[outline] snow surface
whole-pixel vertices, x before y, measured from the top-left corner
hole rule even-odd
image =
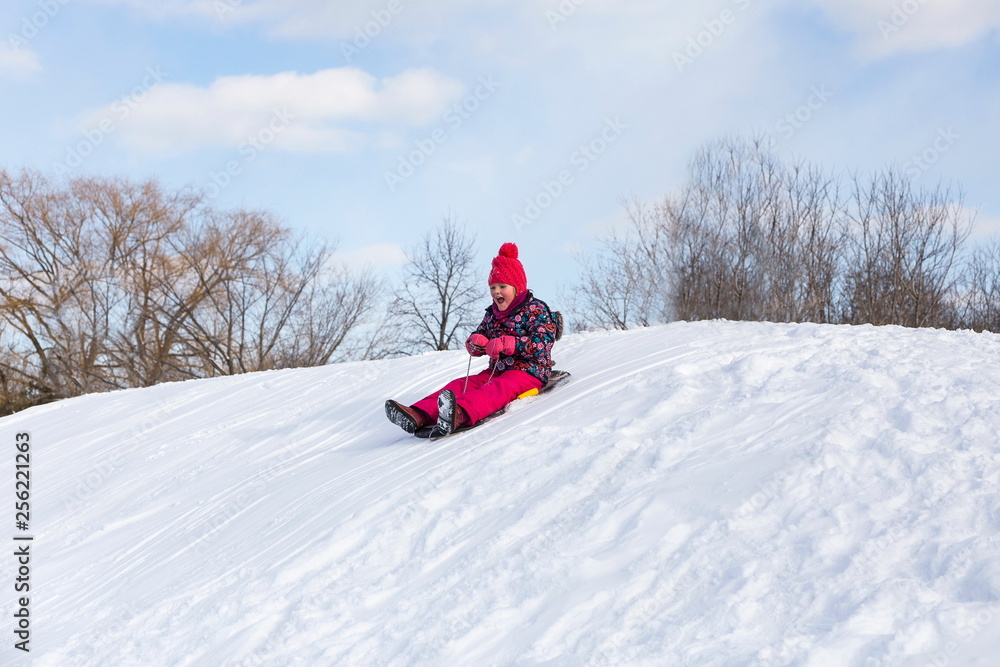
[[[465,370],[467,357],[460,352],[178,383],[67,400],[1,419],[0,438],[27,429],[32,435],[32,665],[859,665],[1000,665],[1000,335],[894,328],[703,322],[625,332],[570,335],[555,346],[556,366],[573,372],[573,380],[549,394],[516,402],[508,414],[471,432],[433,443],[410,438],[384,418],[385,398],[414,401]],[[26,664],[11,638],[14,558],[0,558],[8,631],[0,663]]]

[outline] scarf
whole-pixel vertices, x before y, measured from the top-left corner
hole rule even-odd
[[[491,306],[491,310],[494,317],[498,322],[503,321],[512,315],[531,295],[530,291],[527,290],[517,295],[507,308],[506,310],[500,311],[495,302]]]

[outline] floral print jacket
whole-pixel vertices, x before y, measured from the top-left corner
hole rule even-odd
[[[501,313],[501,317],[497,317],[492,305],[488,308],[482,322],[474,332],[491,339],[506,335],[515,337],[515,349],[513,354],[508,356],[504,355],[495,360],[490,360],[490,369],[497,373],[513,369],[525,371],[540,380],[543,385],[548,382],[552,369],[551,350],[555,341],[557,327],[555,318],[546,303],[534,297],[529,291],[526,299],[519,305],[512,305],[513,311]]]

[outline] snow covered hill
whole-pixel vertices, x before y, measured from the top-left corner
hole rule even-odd
[[[893,328],[705,322],[683,323],[636,331],[568,336],[555,347],[556,366],[573,372],[573,380],[550,394],[517,402],[507,415],[471,432],[431,444],[411,438],[385,420],[381,405],[388,396],[410,402],[465,371],[467,357],[460,352],[172,384],[68,400],[1,419],[0,435],[8,444],[8,504],[13,537],[14,434],[27,430],[31,437],[31,654],[13,649],[14,557],[0,559],[7,631],[0,663],[45,665],[858,665],[996,665],[1000,645],[1000,335]]]

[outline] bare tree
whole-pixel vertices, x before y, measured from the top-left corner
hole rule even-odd
[[[1000,238],[996,237],[979,245],[971,252],[962,269],[962,277],[956,300],[957,315],[955,326],[980,331],[989,331],[1000,334]]]
[[[603,239],[600,251],[580,261],[584,268],[580,290],[591,326],[622,328],[672,319],[748,319],[829,321],[843,233],[835,179],[816,168],[800,163],[785,165],[772,154],[763,139],[725,139],[701,150],[690,165],[689,181],[676,193],[652,208],[636,204],[625,207],[633,226],[623,235],[613,234]]]
[[[34,386],[41,395],[58,397],[117,387],[117,382],[101,369],[107,362],[110,310],[114,307],[115,297],[108,288],[102,271],[114,262],[114,251],[103,252],[90,242],[87,233],[89,218],[69,193],[56,191],[37,173],[25,172],[16,177],[0,171],[0,295],[8,338],[7,347],[19,360],[9,362],[4,371],[10,375],[28,375],[21,380]]]
[[[836,322],[890,324],[917,327],[992,326],[995,257],[985,252],[974,255],[961,288],[960,253],[972,224],[960,197],[946,188],[919,189],[892,168],[866,179],[855,176],[849,198],[841,197],[839,179],[812,165],[778,161],[763,139],[726,139],[707,146],[692,160],[688,183],[649,213],[624,236],[607,236],[598,254],[585,260],[580,292],[586,296],[589,314],[603,326],[622,328],[666,318]],[[653,308],[651,285],[668,285],[671,306]]]
[[[288,322],[289,334],[282,337],[282,343],[275,353],[277,367],[294,367],[324,365],[334,360],[369,359],[376,357],[362,328],[366,321],[372,318],[383,296],[384,288],[382,281],[369,269],[353,272],[333,263],[329,256],[323,256],[314,280],[310,280]]]
[[[163,381],[181,379],[192,376],[177,367],[173,358],[180,340],[180,324],[184,313],[170,309],[166,293],[181,279],[177,263],[172,260],[171,239],[183,230],[200,203],[199,197],[191,192],[164,193],[157,183],[150,181],[136,185],[120,179],[79,179],[69,183],[79,214],[89,218],[91,245],[102,252],[102,262],[96,273],[97,279],[92,286],[96,300],[104,304],[109,375],[112,369],[120,386],[149,386]]]
[[[866,181],[855,177],[851,211],[853,230],[844,297],[844,319],[852,323],[895,324],[912,327],[945,326],[949,323],[952,296],[958,279],[955,263],[973,222],[964,215],[961,199],[940,186],[932,190],[916,190],[902,174],[890,169]]]
[[[624,232],[612,232],[600,240],[600,248],[595,254],[579,254],[576,258],[582,269],[581,283],[571,297],[576,329],[607,328],[623,330],[636,326],[646,326],[669,317],[670,306],[666,284],[668,280],[665,229],[661,222],[659,209],[648,207],[638,202],[622,202],[630,225]]]
[[[108,389],[151,385],[163,381],[330,362],[337,350],[350,351],[349,337],[376,304],[381,284],[369,273],[353,274],[333,264],[330,248],[292,234],[266,212],[241,210],[220,212],[205,206],[200,196],[185,191],[165,193],[154,180],[138,184],[116,179],[80,178],[56,186],[38,173],[25,171],[15,175],[0,170],[0,392],[0,410],[9,411],[50,400]]]
[[[675,255],[674,274],[678,316],[687,319],[723,318],[783,321],[828,320],[842,234],[836,180],[816,167],[803,163],[782,164],[770,150],[762,137],[750,140],[728,139],[705,148],[692,163],[690,183],[664,207],[666,223],[670,229]]]
[[[473,321],[475,304],[482,298],[484,289],[477,279],[474,263],[475,258],[474,239],[450,217],[444,217],[438,227],[424,235],[421,245],[407,253],[407,263],[404,268],[403,282],[396,295],[393,309],[406,324],[405,344],[412,349],[444,350],[457,348],[461,344],[460,333],[475,326],[479,321]]]
[[[395,296],[380,281],[378,295],[387,297],[379,300],[381,304],[373,306],[365,323],[361,325],[352,337],[348,353],[350,358],[366,360],[398,357],[410,354],[414,351],[406,341],[413,333],[407,331],[409,324],[401,319],[397,311],[398,303]]]
[[[178,255],[187,279],[175,282],[171,290],[171,302],[188,315],[181,321],[186,355],[199,365],[201,375],[226,375],[269,369],[328,364],[338,351],[346,352],[348,337],[374,309],[382,286],[369,270],[355,274],[333,263],[333,247],[294,236],[267,212],[239,210],[209,218],[180,241]]]
[[[172,285],[172,302],[177,306],[190,302],[182,325],[186,350],[202,366],[197,372],[203,376],[226,375],[273,368],[272,353],[307,278],[295,275],[295,269],[301,269],[308,274],[316,270],[313,257],[303,258],[304,266],[290,267],[296,250],[286,245],[289,235],[271,216],[261,212],[236,211],[223,214],[213,214],[178,238],[176,250],[186,278]]]

